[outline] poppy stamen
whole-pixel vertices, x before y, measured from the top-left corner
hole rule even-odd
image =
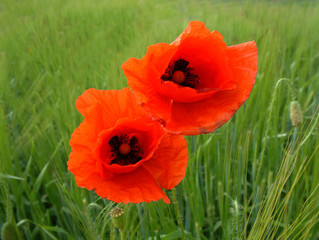
[[[165,73],[160,78],[164,81],[171,81],[181,86],[186,87],[196,88],[199,82],[199,77],[193,73],[194,68],[189,67],[189,62],[181,58],[177,60],[172,62],[171,62],[165,71]]]
[[[110,163],[111,165],[113,164],[117,164],[123,166],[134,164],[138,162],[143,159],[142,158],[143,152],[136,136],[129,136],[124,134],[124,135],[115,136],[110,139],[109,144],[111,147],[111,154],[110,154],[112,159]]]

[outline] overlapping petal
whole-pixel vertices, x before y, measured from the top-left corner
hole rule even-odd
[[[141,59],[132,58],[123,64],[122,68],[130,86],[135,94],[139,103],[156,119],[164,126],[167,131],[177,134],[193,135],[211,132],[229,120],[239,107],[247,100],[255,80],[258,62],[256,45],[253,41],[233,46],[227,47],[221,34],[216,31],[210,32],[202,22],[192,21],[178,38],[172,44],[160,43],[148,47],[146,55]],[[183,87],[173,81],[165,81],[161,79],[167,68],[179,59],[186,60],[194,73],[200,79],[195,88]]]
[[[171,202],[161,188],[169,189],[173,187],[181,181],[185,175],[188,156],[187,153],[186,143],[183,137],[178,136],[177,141],[171,141],[176,137],[163,131],[160,124],[152,120],[142,107],[137,104],[134,94],[127,88],[121,90],[105,91],[90,89],[84,92],[77,100],[76,105],[78,109],[84,117],[84,120],[71,136],[70,145],[72,149],[68,163],[68,168],[74,175],[78,186],[93,190],[100,196],[116,202],[132,203],[155,201],[162,199],[167,203]],[[138,145],[142,149],[140,153],[141,158],[135,164],[121,165],[110,162],[114,157],[110,143],[110,139],[115,136],[125,136],[134,136],[138,140]],[[173,148],[168,150],[171,143]],[[157,165],[161,165],[161,168],[156,168]],[[178,169],[172,170],[178,166]]]
[[[185,159],[188,159],[187,143],[184,137],[178,135],[166,134],[160,144],[158,150],[154,154],[152,160],[145,163],[144,166],[149,172],[154,172],[153,176],[162,187],[166,189],[171,189],[181,182],[184,177],[186,172],[187,162]]]
[[[252,41],[234,46],[228,48],[229,63],[232,69],[233,78],[236,80],[236,88],[232,90],[224,91],[217,93],[213,96],[202,101],[190,103],[185,103],[173,102],[171,109],[171,117],[167,123],[166,128],[169,132],[190,135],[199,134],[203,134],[211,132],[218,128],[228,121],[235,113],[238,109],[248,98],[255,82],[255,80],[257,69],[257,50],[255,42]]]

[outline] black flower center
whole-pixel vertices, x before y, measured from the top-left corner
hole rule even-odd
[[[109,142],[109,144],[111,147],[111,156],[112,160],[111,160],[110,164],[117,164],[123,166],[134,164],[138,162],[143,159],[142,158],[143,152],[138,142],[138,138],[135,136],[129,136],[125,134],[123,135],[117,135],[111,138]]]
[[[191,72],[195,69],[189,67],[189,62],[181,58],[177,60],[170,63],[165,72],[160,78],[164,81],[172,81],[181,86],[185,87],[196,88],[199,82],[199,77]]]

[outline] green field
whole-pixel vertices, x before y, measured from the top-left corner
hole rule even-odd
[[[147,46],[160,42],[172,42],[184,29],[190,20],[202,20],[210,30],[217,30],[222,34],[228,46],[252,40],[257,41],[259,69],[251,96],[230,121],[212,134],[187,137],[190,158],[186,176],[176,188],[179,210],[187,239],[319,239],[319,120],[319,1],[193,1],[189,0],[157,1],[146,0],[130,1],[22,0],[1,0],[0,6],[0,216],[0,228],[8,221],[12,223],[12,233],[16,232],[17,237],[4,239],[119,239],[119,232],[110,222],[109,212],[116,204],[100,198],[94,192],[77,187],[73,176],[67,169],[70,136],[83,119],[75,107],[75,100],[88,88],[107,89],[120,89],[128,85],[120,65],[129,58],[145,56]],[[183,235],[178,220],[174,204],[167,205],[162,201],[156,202],[125,205],[126,224],[124,231],[126,239],[181,239]],[[293,95],[300,103],[304,115],[302,124],[293,128],[289,115],[289,107]],[[168,196],[172,201],[172,191],[166,191]]]

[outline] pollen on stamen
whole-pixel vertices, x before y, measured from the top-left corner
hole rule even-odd
[[[125,143],[124,143],[120,145],[119,150],[122,156],[123,155],[128,155],[131,151],[131,146],[129,144]]]

